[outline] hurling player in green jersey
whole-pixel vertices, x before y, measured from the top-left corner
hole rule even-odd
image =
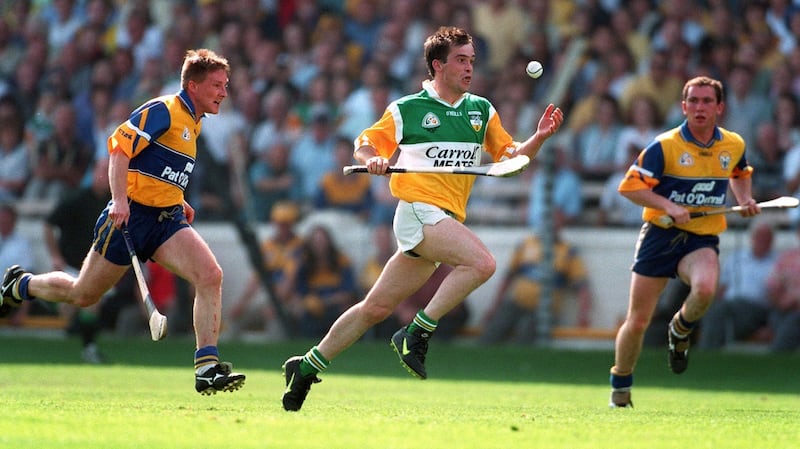
[[[417,313],[412,322],[397,331],[390,341],[402,364],[414,376],[424,380],[428,375],[424,364],[429,338],[434,334],[440,319],[492,276],[496,267],[496,260],[476,234],[464,225],[466,205],[475,177],[470,175],[397,173],[390,176],[390,191],[399,200],[394,219],[394,232],[399,246],[364,299],[340,315],[322,340],[304,355],[291,357],[284,364],[286,389],[282,399],[285,410],[300,410],[313,382],[319,382],[318,373],[326,369],[332,360],[360,338],[368,329],[390,316],[397,305],[416,291],[426,282],[441,262],[453,267],[427,305]],[[502,126],[497,112],[488,100],[468,92],[474,75],[475,52],[471,35],[456,27],[442,27],[425,40],[424,53],[430,79],[423,82],[422,91],[391,102],[377,123],[365,130],[356,138],[354,156],[359,163],[366,165],[370,174],[385,175],[391,158],[399,151],[397,165],[428,167],[437,166],[471,166],[480,164],[484,156],[495,162],[521,155],[534,157],[544,142],[558,130],[564,119],[562,111],[551,104],[547,106],[538,122],[536,132],[524,142],[515,142]]]

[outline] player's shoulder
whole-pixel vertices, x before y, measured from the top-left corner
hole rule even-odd
[[[721,137],[721,141],[731,140],[736,143],[740,143],[741,145],[745,144],[744,140],[742,136],[736,132],[722,127],[718,127]]]

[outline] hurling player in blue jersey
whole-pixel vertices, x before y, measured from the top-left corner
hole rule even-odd
[[[668,365],[675,374],[682,373],[688,366],[689,335],[710,305],[714,297],[720,272],[718,254],[719,235],[728,227],[723,213],[690,220],[690,212],[712,210],[726,207],[729,187],[739,205],[744,206],[741,215],[747,217],[761,213],[751,193],[751,168],[745,159],[745,143],[739,135],[718,126],[717,121],[724,109],[724,94],[722,82],[706,77],[696,77],[686,82],[683,89],[681,106],[686,119],[681,125],[660,135],[642,151],[629,169],[618,190],[626,198],[643,207],[644,224],[640,232],[633,263],[628,313],[616,337],[615,363],[611,370],[611,407],[630,407],[634,368],[641,352],[645,332],[652,318],[660,294],[670,278],[677,277],[689,286],[690,290],[681,307],[669,323]],[[661,224],[667,216],[671,217],[672,226]]]
[[[77,278],[60,271],[34,275],[17,265],[8,268],[3,278],[1,307],[18,306],[24,300],[40,299],[87,307],[97,302],[129,269],[131,262],[121,231],[122,226],[127,226],[140,260],[152,259],[191,283],[196,291],[193,322],[196,336],[195,368],[196,392],[206,394],[239,389],[246,379],[243,374],[232,372],[230,363],[219,361],[217,346],[220,329],[222,270],[208,245],[190,224],[194,218],[194,209],[184,200],[184,191],[194,167],[198,137],[201,129],[201,120],[207,113],[216,114],[227,95],[230,68],[227,60],[206,49],[188,50],[183,61],[180,92],[152,99],[133,111],[128,120],[119,126],[108,139],[109,176],[112,198],[97,220],[92,247],[88,252]]]

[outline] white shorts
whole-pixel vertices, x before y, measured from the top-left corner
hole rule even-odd
[[[452,217],[452,214],[436,206],[425,203],[419,202],[410,203],[400,200],[396,209],[393,224],[394,233],[397,240],[398,248],[407,256],[416,258],[420,256],[412,251],[424,239],[423,230],[423,225],[434,225],[445,218]]]

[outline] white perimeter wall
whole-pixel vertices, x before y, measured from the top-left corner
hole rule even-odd
[[[578,247],[587,265],[594,295],[593,327],[612,328],[625,316],[629,286],[629,269],[638,229],[618,229],[585,227],[565,229],[564,238]],[[234,227],[223,223],[197,223],[196,228],[210,244],[224,270],[223,305],[233,300],[240,295],[250,271],[249,259]],[[470,295],[468,303],[472,311],[472,323],[476,324],[494,297],[499,281],[507,269],[510,255],[514,247],[528,231],[524,228],[485,227],[477,226],[472,228],[487,245],[497,259],[497,272],[489,281]],[[358,269],[371,254],[371,229],[348,216],[326,213],[321,213],[308,218],[299,225],[299,232],[304,233],[312,223],[323,223],[330,227],[337,242],[351,257]],[[19,229],[31,239],[38,263],[36,268],[39,272],[49,270],[49,261],[42,239],[42,225],[40,220],[20,219]],[[729,230],[722,236],[721,245],[722,254],[736,247],[749,244],[743,230]],[[785,248],[797,246],[797,239],[793,231],[779,231],[775,248]],[[265,225],[258,230],[262,237],[268,236],[271,228]],[[573,311],[568,310],[565,324],[570,324]]]

